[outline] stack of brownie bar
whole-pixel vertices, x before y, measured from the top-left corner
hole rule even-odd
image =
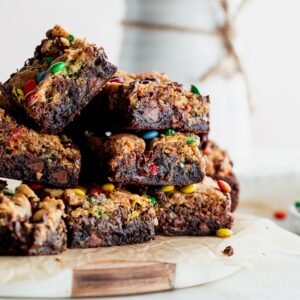
[[[145,242],[155,238],[155,234],[171,236],[182,235],[215,235],[218,231],[230,229],[233,221],[232,213],[238,202],[239,184],[232,170],[232,163],[226,152],[208,139],[210,107],[209,98],[201,95],[196,86],[187,89],[160,73],[150,72],[131,74],[120,71],[108,61],[103,49],[73,36],[57,25],[46,33],[46,37],[36,49],[32,58],[26,61],[24,66],[1,85],[0,106],[0,176],[24,181],[16,191],[9,190],[3,181],[0,186],[0,254],[32,255],[61,253],[66,247],[80,248],[121,245]]]
[[[83,112],[81,121],[87,129],[85,143],[89,149],[88,156],[91,161],[98,163],[92,176],[97,180],[108,180],[116,185],[122,185],[127,189],[150,197],[155,209],[158,222],[156,233],[170,236],[177,235],[214,235],[219,228],[230,228],[232,223],[230,187],[221,175],[230,175],[232,171],[232,164],[225,152],[206,140],[209,130],[209,101],[208,97],[201,96],[198,89],[194,86],[189,90],[185,89],[182,85],[168,79],[165,75],[154,72],[149,72],[141,74],[130,74],[118,71],[115,75],[104,87],[102,91]],[[223,156],[220,161],[215,156],[217,150],[222,151]],[[210,166],[206,173],[206,164]]]

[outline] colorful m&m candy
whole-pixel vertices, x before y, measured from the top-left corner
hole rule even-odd
[[[142,138],[145,140],[151,140],[158,136],[159,134],[159,132],[157,131],[149,131],[145,133],[142,135]]]

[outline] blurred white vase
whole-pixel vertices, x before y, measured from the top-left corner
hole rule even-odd
[[[135,72],[141,72],[147,70],[157,70],[165,73],[174,79],[187,85],[199,83],[199,79],[205,72],[219,61],[226,53],[221,38],[217,36],[168,30],[147,29],[125,26],[120,62],[120,67],[126,71]],[[212,107],[211,118],[211,137],[229,151],[234,160],[238,170],[243,169],[251,150],[251,136],[250,115],[247,100],[247,94],[241,74],[237,73],[236,75],[229,77],[218,75],[213,76],[200,87],[202,94],[210,94]],[[213,31],[224,22],[224,15],[219,0],[154,0],[150,1],[144,0],[127,0],[127,5],[125,21],[132,22],[138,22],[195,28],[208,31]],[[234,10],[241,1],[229,0],[230,10]]]

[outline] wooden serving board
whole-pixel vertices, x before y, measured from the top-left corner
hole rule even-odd
[[[134,262],[108,262],[96,265],[89,265],[74,269],[73,272],[72,289],[71,293],[72,297],[111,296],[135,294],[168,290],[175,289],[175,279],[176,265],[171,263],[149,262],[144,262],[140,263]]]

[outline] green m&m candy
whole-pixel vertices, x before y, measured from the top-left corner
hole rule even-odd
[[[155,197],[151,197],[150,199],[152,200],[150,200],[152,205],[154,205],[157,201]]]
[[[69,40],[70,44],[74,44],[73,43],[75,39],[74,35],[70,34],[67,38]]]
[[[187,138],[187,142],[186,140],[187,144],[190,144],[188,145],[193,144],[197,141],[196,140],[195,136],[188,136]]]
[[[201,95],[200,91],[198,87],[194,85],[191,85],[191,91],[192,93],[197,95]]]
[[[50,73],[53,74],[54,74],[63,70],[67,67],[66,66],[65,62],[58,62],[54,64],[50,67]]]
[[[175,134],[175,130],[171,129],[168,129],[165,133],[166,136],[170,136],[174,134]]]
[[[50,57],[46,57],[46,60],[49,65],[51,64],[54,59],[55,58],[48,56]]]

